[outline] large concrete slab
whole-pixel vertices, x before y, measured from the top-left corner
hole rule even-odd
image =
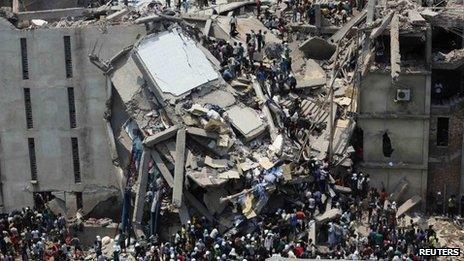
[[[198,103],[204,105],[208,103],[210,104],[214,104],[220,106],[221,108],[225,108],[230,106],[234,104],[236,101],[235,97],[229,92],[228,92],[224,90],[215,90],[205,95],[198,100]]]
[[[418,195],[416,195],[408,200],[399,207],[396,214],[396,218],[400,217],[412,208],[421,201],[421,197]]]
[[[341,210],[337,208],[333,208],[326,211],[322,214],[315,217],[315,220],[318,222],[325,222],[339,217],[342,215],[342,211]]]
[[[126,103],[130,101],[136,93],[140,91],[141,87],[144,83],[143,77],[140,71],[131,57],[128,57],[125,63],[121,66],[114,70],[111,76],[111,80],[115,88],[119,94],[124,103]]]
[[[397,186],[396,185],[393,191],[390,195],[390,200],[398,202],[401,196],[407,188],[409,185],[407,180],[406,179],[402,179]]]
[[[244,43],[246,42],[246,34],[248,34],[253,30],[256,34],[260,29],[265,35],[265,39],[266,43],[280,43],[281,41],[267,28],[261,23],[261,21],[253,17],[249,17],[247,18],[237,18],[237,30],[238,34],[235,38]],[[219,26],[223,31],[228,32],[230,31],[230,27],[229,23],[230,19],[229,17],[219,16],[217,20],[216,26]],[[229,40],[228,38],[224,40]]]
[[[326,78],[326,74],[324,70],[322,68],[317,62],[312,59],[308,59],[306,62],[305,67],[306,67],[302,74],[296,74],[295,77],[297,80],[297,88],[311,88],[320,87],[326,84],[327,79]]]
[[[318,60],[325,60],[330,59],[331,55],[332,56],[336,49],[335,45],[334,45],[319,37],[312,37],[310,38],[299,45],[299,49],[304,53],[307,58],[310,58]]]
[[[172,30],[149,36],[142,40],[136,48],[136,54],[144,65],[146,69],[154,82],[153,85],[158,87],[163,92],[178,96],[183,94],[194,88],[214,80],[218,79],[219,75],[203,51],[198,47],[196,42],[183,34],[175,30]]]
[[[247,141],[249,141],[257,137],[265,131],[267,126],[259,116],[258,113],[251,108],[247,107],[242,107],[235,105],[230,108],[227,112],[229,116],[231,122],[234,128],[236,128],[240,133],[240,134],[244,136]]]

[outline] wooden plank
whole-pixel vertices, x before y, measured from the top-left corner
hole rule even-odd
[[[390,31],[391,63],[391,77],[393,81],[396,81],[398,78],[401,70],[400,66],[401,62],[400,45],[399,40],[399,15],[395,14],[391,22]]]
[[[183,127],[177,131],[176,146],[175,168],[174,171],[174,183],[172,199],[172,204],[176,207],[180,208],[182,203],[183,193],[183,188],[185,169],[185,160],[186,138],[186,131]]]
[[[174,125],[162,131],[151,136],[145,138],[143,142],[144,145],[150,147],[151,147],[162,141],[166,140],[174,136],[179,128],[179,126],[178,125]]]

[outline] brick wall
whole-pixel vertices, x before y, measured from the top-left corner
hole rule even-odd
[[[463,132],[464,120],[463,105],[458,105],[452,108],[440,109],[432,108],[430,123],[429,152],[428,177],[428,194],[435,195],[437,191],[445,192],[447,199],[451,194],[459,195],[461,171],[461,161]],[[449,140],[447,147],[437,146],[437,117],[449,117]]]

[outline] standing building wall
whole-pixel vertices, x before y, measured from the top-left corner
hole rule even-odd
[[[397,83],[393,86],[389,71],[370,71],[362,80],[360,86],[359,110],[358,123],[363,132],[363,161],[360,168],[370,175],[373,187],[384,188],[389,192],[393,191],[403,178],[409,182],[409,188],[400,199],[404,200],[418,194],[426,201],[427,181],[430,103],[430,72],[424,71],[401,73]],[[397,92],[399,88],[411,90],[411,101],[397,101]],[[384,133],[390,138],[393,151],[390,157],[385,156],[383,150]]]
[[[121,25],[108,27],[90,26],[83,28],[47,28],[31,30],[19,30],[8,27],[0,27],[0,52],[2,59],[0,66],[0,108],[0,159],[1,203],[5,211],[33,204],[33,192],[52,191],[58,198],[61,193],[71,209],[77,205],[72,199],[76,192],[82,192],[84,203],[84,212],[100,200],[119,194],[118,183],[109,150],[107,131],[103,116],[106,110],[107,92],[107,82],[105,76],[89,61],[88,56],[96,44],[96,51],[102,59],[108,59],[146,32],[144,26],[134,25]],[[76,177],[71,138],[77,138],[80,175],[80,182]],[[71,127],[68,88],[73,88],[76,119],[76,127]],[[31,156],[29,147],[31,138],[34,139],[36,160],[37,178],[34,182],[30,162]],[[66,71],[65,40],[66,35],[70,40],[72,75]],[[21,37],[27,46],[27,79],[23,79],[23,56],[21,50]],[[33,126],[28,126],[26,116],[25,87],[30,93],[30,110]]]

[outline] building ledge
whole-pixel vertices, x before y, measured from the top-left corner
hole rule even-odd
[[[415,115],[409,114],[405,114],[385,113],[361,113],[357,116],[359,120],[360,119],[419,119],[423,120],[428,119],[430,119],[430,115],[421,114]]]
[[[368,168],[389,169],[404,169],[423,170],[427,170],[429,166],[422,164],[407,163],[401,162],[394,162],[390,163],[380,162],[361,162],[360,165],[361,168]]]

